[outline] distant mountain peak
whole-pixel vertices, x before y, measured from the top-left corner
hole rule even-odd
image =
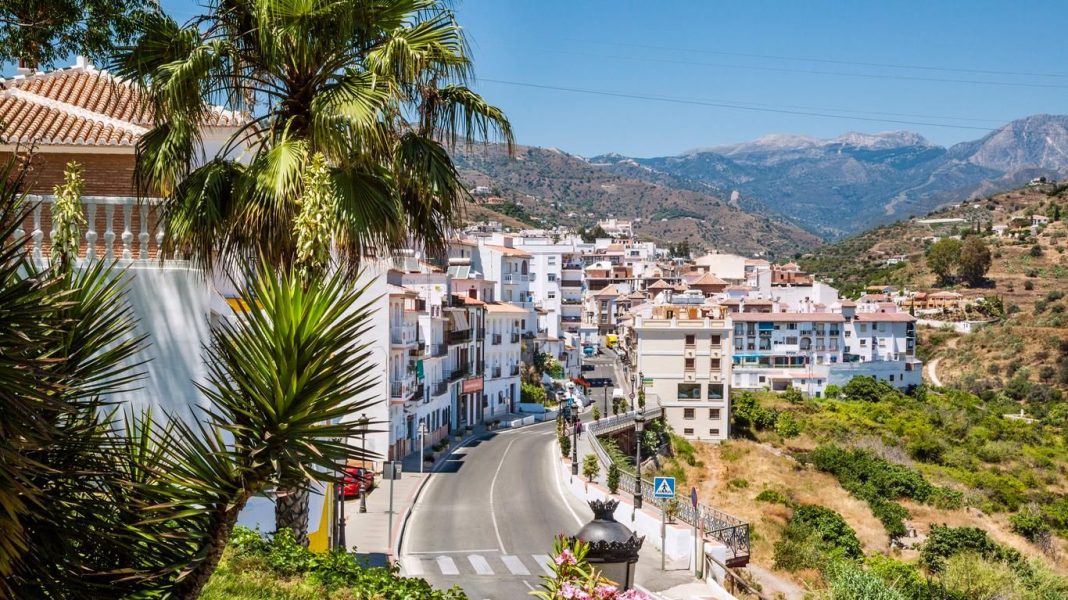
[[[913,132],[905,131],[891,131],[876,133],[850,132],[826,141],[829,144],[835,143],[864,148],[880,149],[915,146],[934,147],[931,143],[922,136]]]

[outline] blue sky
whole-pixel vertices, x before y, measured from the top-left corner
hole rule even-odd
[[[585,156],[612,151],[635,156],[673,155],[688,149],[749,140],[768,133],[792,133],[830,137],[849,131],[871,132],[907,129],[944,145],[977,138],[1007,121],[1035,113],[1068,113],[1068,42],[1057,28],[1068,21],[1068,1],[825,1],[537,0],[455,0],[459,20],[468,32],[475,58],[478,90],[510,116],[520,143],[556,147]],[[197,10],[190,0],[163,0],[163,6],[182,21]],[[665,103],[648,97],[675,99]]]

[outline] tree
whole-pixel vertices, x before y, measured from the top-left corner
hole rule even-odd
[[[77,53],[96,59],[104,59],[111,56],[116,44],[128,42],[134,36],[138,23],[149,13],[158,9],[156,3],[148,0],[126,0],[119,2],[112,0],[0,0],[0,60],[19,63],[28,67],[51,67],[55,61]]]
[[[990,251],[985,242],[980,237],[974,236],[968,238],[961,247],[958,262],[958,272],[962,279],[970,285],[974,286],[982,282],[991,265],[992,260]]]
[[[311,238],[328,241],[329,252],[314,252],[312,258],[339,257],[338,265],[315,265],[312,274],[336,268],[355,276],[363,258],[415,243],[439,255],[468,195],[447,149],[498,135],[512,148],[511,126],[503,114],[465,86],[472,67],[461,28],[444,2],[437,0],[393,0],[371,5],[356,1],[234,0],[209,4],[208,12],[182,27],[161,12],[146,16],[139,39],[116,58],[113,71],[138,86],[151,107],[156,125],[138,140],[136,174],[141,190],[163,196],[164,251],[183,250],[200,269],[239,274],[244,265],[266,261],[285,272],[302,260],[306,240],[299,230],[314,225]],[[245,117],[235,133],[204,163],[200,126],[218,103]],[[300,540],[307,517],[306,495],[299,489],[280,494],[275,515],[279,526],[293,528]],[[303,284],[315,285],[303,264]]]
[[[598,239],[608,238],[609,235],[599,223],[590,229],[585,229],[580,232],[580,236],[584,242],[591,243]]]
[[[620,480],[620,470],[618,466],[614,461],[609,466],[606,478],[606,484],[611,494],[617,493]]]
[[[950,280],[955,272],[962,245],[960,241],[953,238],[943,238],[931,246],[927,251],[926,255],[928,268],[939,277],[941,281],[945,282]]]
[[[587,477],[588,481],[592,482],[595,477],[600,473],[600,466],[597,457],[592,454],[588,454],[583,459],[583,475]]]
[[[520,388],[520,392],[521,402],[526,403],[544,404],[546,400],[546,395],[544,387],[539,384],[534,384],[522,382]]]
[[[295,4],[282,0],[235,0],[210,4],[208,12],[182,27],[163,14],[150,14],[136,43],[119,55],[111,69],[139,87],[151,105],[156,125],[137,142],[137,175],[142,188],[164,197],[165,246],[186,250],[194,263],[209,272],[219,268],[236,270],[262,256],[279,266],[292,265],[298,252],[294,224],[306,181],[302,176],[317,153],[324,157],[336,205],[329,224],[340,266],[354,272],[363,256],[416,243],[440,254],[467,194],[447,149],[498,135],[511,146],[511,128],[503,114],[465,86],[472,67],[461,28],[446,5],[438,0],[391,0],[373,10],[358,1],[311,0]],[[218,103],[247,117],[214,156],[201,164],[200,124]],[[247,160],[239,160],[236,151],[246,147]]]

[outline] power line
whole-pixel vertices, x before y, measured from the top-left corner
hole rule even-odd
[[[786,73],[812,74],[859,78],[969,84],[1008,87],[1019,87],[1057,89],[1068,89],[1068,84],[1054,84],[956,79],[886,74],[854,73],[814,70],[816,69],[794,69],[779,67],[740,65],[671,59],[642,57],[603,55],[547,50],[542,50],[544,53],[624,61],[628,62],[635,61],[696,66],[700,66]]]
[[[742,103],[716,102],[674,97],[658,96],[550,85],[486,78],[479,78],[478,81],[521,87],[631,99],[689,105],[703,106],[770,113],[873,122],[928,126],[989,132],[995,129],[974,126],[896,119],[841,115],[818,112],[772,108]]]
[[[908,69],[941,72],[954,72],[993,75],[1001,75],[1054,78],[1068,79],[1068,74],[960,68],[924,65],[916,65],[842,60],[810,57],[798,57],[753,53],[732,52],[702,49],[682,48],[654,45],[592,40],[576,38],[561,38],[562,40],[581,43],[663,50],[671,51],[775,60],[782,60],[798,62],[808,62],[886,68]]]

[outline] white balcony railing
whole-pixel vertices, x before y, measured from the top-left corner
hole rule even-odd
[[[164,239],[163,226],[159,216],[158,206],[161,201],[157,198],[140,199],[133,197],[83,196],[81,199],[85,223],[79,227],[82,238],[79,244],[79,257],[89,261],[101,259],[122,261],[130,266],[157,266],[161,258],[180,260],[180,256],[160,256]],[[27,202],[32,209],[22,227],[16,231],[16,235],[30,237],[31,256],[38,262],[48,261],[51,256],[53,232],[52,206],[56,198],[51,195],[27,195]]]

